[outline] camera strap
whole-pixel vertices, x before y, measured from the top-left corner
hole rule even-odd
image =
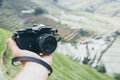
[[[22,57],[16,57],[12,59],[12,65],[17,65],[21,64],[21,61],[30,61],[35,62],[39,64],[40,64],[46,68],[50,71],[48,75],[50,76],[53,71],[50,65],[45,62],[42,60],[37,58],[25,56],[20,56]]]

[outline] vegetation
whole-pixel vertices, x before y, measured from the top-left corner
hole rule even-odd
[[[114,76],[115,80],[120,80],[120,73],[115,73]]]
[[[105,65],[102,63],[101,65],[96,68],[98,72],[105,73],[106,73]]]
[[[3,0],[0,0],[0,8],[3,4]]]
[[[35,9],[35,11],[34,15],[38,15],[46,13],[46,10],[43,9],[39,7]]]

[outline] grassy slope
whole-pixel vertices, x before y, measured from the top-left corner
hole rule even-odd
[[[2,29],[0,29],[0,80],[8,80],[9,79],[10,80],[10,77],[9,76],[5,74],[6,70],[5,65],[4,67],[3,55],[6,48],[6,40],[7,38],[10,34],[7,33],[9,32]]]
[[[63,80],[61,79],[68,80],[113,80],[113,79],[104,74],[99,73],[95,70],[90,68],[90,67],[74,62],[71,60],[69,58],[57,53],[54,53],[53,64],[54,62],[53,67],[54,71],[52,75],[49,78],[49,80]],[[3,57],[5,57],[4,64],[2,63],[0,63],[0,67],[2,65],[4,65],[5,68],[3,69],[6,69],[7,74],[12,77],[15,76],[16,72],[20,69],[13,67],[10,63],[11,61],[10,60],[12,57],[11,53],[9,50],[8,53]],[[5,44],[6,38],[12,34],[7,31],[2,29],[0,29],[0,56],[1,54],[0,60],[2,60],[3,56],[2,58],[3,54],[2,53],[5,48],[6,45]]]

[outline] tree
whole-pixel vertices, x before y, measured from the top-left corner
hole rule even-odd
[[[3,4],[3,0],[0,0],[0,8]]]

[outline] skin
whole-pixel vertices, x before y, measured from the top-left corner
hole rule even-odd
[[[28,61],[25,61],[21,63],[24,65],[22,69],[17,75],[14,79],[15,80],[47,80],[48,79],[48,75],[49,71],[44,67],[41,65],[37,63]],[[23,50],[19,49],[15,42],[15,41],[10,38],[8,40],[7,38],[7,43],[11,50],[13,55],[13,57],[28,56],[40,59],[44,61],[50,65],[52,65],[52,55],[43,56],[43,57],[40,56],[33,52],[27,50]]]

